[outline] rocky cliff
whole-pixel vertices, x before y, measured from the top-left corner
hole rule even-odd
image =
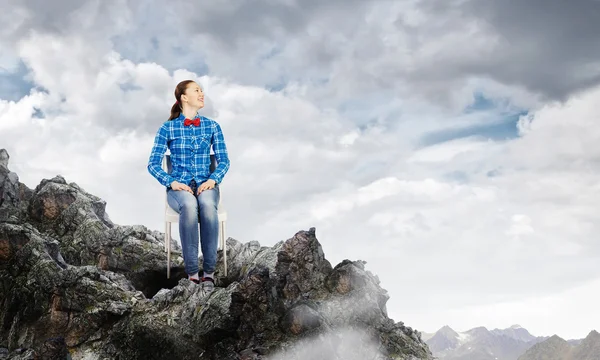
[[[256,241],[241,243],[231,238],[227,239],[228,277],[220,277],[215,291],[207,295],[196,285],[185,279],[180,250],[175,242],[170,281],[166,277],[166,255],[161,233],[139,226],[121,226],[113,223],[105,211],[106,202],[59,176],[42,181],[33,191],[20,182],[17,174],[9,171],[9,155],[0,149],[0,359],[328,359],[432,359],[431,353],[417,331],[388,318],[386,311],[387,292],[380,287],[378,278],[365,270],[364,262],[345,260],[333,268],[326,259],[313,229],[298,232],[294,236],[271,247],[262,246]],[[224,271],[218,267],[217,276]]]

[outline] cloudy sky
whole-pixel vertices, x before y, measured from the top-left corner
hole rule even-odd
[[[593,0],[564,1],[554,0],[408,0],[404,1],[350,0],[173,1],[0,0],[0,147],[9,150],[11,167],[29,187],[59,174],[106,200],[110,218],[120,224],[140,224],[162,231],[163,188],[145,169],[156,130],[168,116],[176,83],[190,77],[204,86],[208,105],[201,112],[221,123],[230,153],[231,168],[222,185],[223,201],[229,213],[228,235],[244,243],[253,239],[270,246],[314,225],[328,259],[335,265],[343,259],[363,259],[389,292],[389,316],[421,331],[432,332],[446,324],[461,332],[476,326],[501,329],[518,323],[536,334],[578,338],[599,327],[600,264],[600,172],[600,106],[600,2]]]

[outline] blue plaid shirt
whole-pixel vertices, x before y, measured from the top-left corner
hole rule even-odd
[[[167,188],[174,181],[190,185],[192,178],[199,184],[209,179],[213,180],[218,184],[222,181],[230,166],[226,145],[220,125],[213,120],[200,115],[200,126],[197,127],[193,125],[184,126],[185,115],[181,114],[178,118],[164,122],[157,132],[148,162],[148,172]],[[170,150],[172,169],[170,174],[161,169],[162,160],[167,148]],[[214,172],[210,173],[210,150],[212,144],[217,166]]]

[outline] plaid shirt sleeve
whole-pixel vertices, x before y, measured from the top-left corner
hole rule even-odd
[[[217,162],[217,166],[209,178],[213,180],[218,184],[222,181],[230,166],[230,161],[228,155],[227,149],[221,128],[219,124],[215,122],[215,130],[213,133],[213,150],[215,154],[215,158]]]
[[[169,174],[162,169],[162,163],[163,157],[167,149],[168,132],[164,124],[158,130],[154,140],[154,144],[152,148],[147,167],[150,174],[157,179],[160,183],[166,187],[170,186],[170,185],[174,180]]]

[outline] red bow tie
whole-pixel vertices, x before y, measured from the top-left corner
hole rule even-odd
[[[195,120],[191,120],[186,118],[184,121],[184,126],[188,126],[192,124],[195,126],[199,126],[200,122],[200,119],[198,118],[193,119]]]

